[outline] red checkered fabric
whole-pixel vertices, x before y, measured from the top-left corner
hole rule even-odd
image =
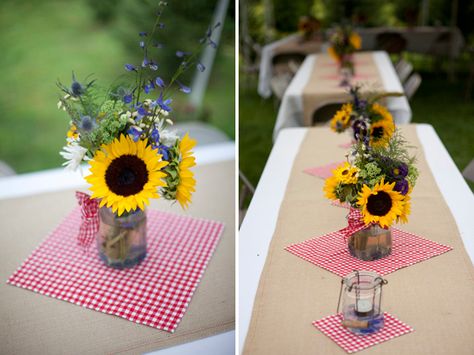
[[[331,205],[338,207],[349,209],[350,207],[350,205],[346,203],[341,203],[340,201],[334,200],[336,201],[331,201]]]
[[[336,162],[321,166],[314,167],[305,169],[304,172],[311,175],[324,179],[328,178],[332,176],[332,171],[345,162],[343,161],[339,162]]]
[[[338,147],[345,149],[347,149],[351,147],[354,143],[351,141],[352,142],[342,143],[344,144],[339,144]]]
[[[340,231],[330,233],[299,243],[290,245],[284,249],[301,258],[338,275],[338,276],[343,277],[354,270],[366,270],[373,271],[381,275],[386,275],[399,269],[410,266],[433,257],[452,250],[451,247],[437,243],[398,229],[392,227],[392,253],[387,257],[373,261],[364,261],[356,258],[350,255],[345,237]]]
[[[167,331],[173,332],[184,315],[194,292],[217,245],[224,228],[222,223],[151,210],[147,212],[148,219],[147,244],[147,257],[141,264],[131,269],[119,270],[107,267],[99,258],[95,247],[94,252],[85,253],[77,245],[76,235],[81,222],[81,213],[78,207],[58,226],[9,279],[7,283],[105,313],[115,315],[131,321]]]
[[[388,313],[384,311],[384,327],[377,332],[369,335],[358,335],[353,333],[341,325],[342,318],[342,314],[335,314],[313,322],[312,324],[324,334],[327,336],[348,353],[353,353],[381,343],[400,336],[414,331],[414,329]]]
[[[99,214],[98,216],[99,204],[96,199],[91,199],[89,195],[82,192],[76,191],[76,197],[81,208],[81,215],[82,223],[81,223],[77,237],[79,245],[87,249],[89,248],[95,238],[96,234],[99,229]]]

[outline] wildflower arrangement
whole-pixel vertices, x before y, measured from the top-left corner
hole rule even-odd
[[[197,60],[197,55],[204,46],[209,45],[215,48],[216,44],[211,37],[213,31],[219,24],[209,29],[200,41],[199,49],[195,53],[178,51],[179,65],[167,83],[158,73],[158,62],[154,59],[161,45],[156,40],[157,32],[165,27],[160,18],[167,3],[159,2],[159,9],[152,32],[139,32],[138,45],[143,53],[143,61],[138,64],[125,64],[124,69],[131,79],[129,84],[115,86],[105,90],[97,86],[95,81],[87,78],[80,82],[73,72],[71,86],[66,86],[58,81],[58,86],[63,94],[58,101],[58,108],[66,111],[70,118],[67,143],[60,154],[67,160],[64,164],[67,169],[76,170],[82,162],[88,161],[90,165],[90,174],[85,179],[91,184],[92,198],[97,199],[100,207],[107,206],[118,215],[144,209],[150,198],[162,197],[168,200],[178,201],[184,209],[191,201],[191,196],[195,189],[195,180],[191,168],[196,165],[192,150],[197,142],[186,135],[181,138],[170,128],[173,122],[170,118],[173,91],[178,90],[184,93],[190,93],[191,89],[178,80],[188,68],[196,67],[200,71],[205,71],[204,65]]]
[[[334,33],[330,36],[329,41],[328,53],[333,59],[339,63],[347,62],[351,64],[351,57],[354,52],[361,49],[362,40],[360,36],[355,32],[354,32],[350,26],[340,26],[335,29]]]
[[[350,87],[350,93],[352,97],[351,101],[344,104],[336,113],[330,121],[330,126],[333,131],[340,133],[348,129],[352,129],[353,137],[354,141],[361,141],[365,144],[373,147],[386,146],[395,131],[395,125],[391,113],[382,105],[377,102],[379,100],[387,96],[397,96],[400,94],[392,93],[387,93],[379,95],[374,95],[368,94],[364,100],[360,93],[360,86]]]
[[[328,199],[349,204],[352,208],[360,210],[365,225],[378,224],[383,228],[388,228],[395,222],[406,223],[410,210],[410,196],[417,179],[418,175],[414,157],[410,156],[406,147],[406,142],[397,130],[385,146],[369,146],[360,141],[354,145],[348,155],[348,161],[332,171],[334,175],[325,180],[324,193]]]

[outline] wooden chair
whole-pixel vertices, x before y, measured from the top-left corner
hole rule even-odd
[[[341,108],[342,104],[338,103],[333,103],[335,104],[328,104],[321,107],[316,110],[313,114],[312,118],[313,126],[318,125],[323,125],[329,121],[340,108]]]
[[[376,35],[376,48],[380,50],[384,50],[390,54],[397,54],[399,55],[405,50],[407,42],[405,38],[401,34],[394,32],[384,32]]]
[[[409,62],[403,59],[400,59],[395,66],[395,69],[398,76],[402,84],[403,83],[404,83],[412,72],[413,70],[413,65]]]
[[[405,94],[408,100],[412,100],[411,99],[414,95],[418,89],[420,85],[422,80],[421,76],[417,73],[413,73],[408,79],[403,86]]]
[[[247,198],[252,198],[255,192],[255,188],[250,182],[247,177],[243,174],[243,172],[239,170],[239,183],[240,187],[239,200],[239,226],[240,226],[244,218],[247,211],[247,207],[246,209],[245,204]]]

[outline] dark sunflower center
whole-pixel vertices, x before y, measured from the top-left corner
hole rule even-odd
[[[106,183],[109,189],[116,194],[122,196],[129,196],[140,192],[148,181],[148,172],[144,161],[133,155],[123,155],[113,160],[110,164],[106,171],[105,177]]]
[[[377,139],[379,139],[383,137],[384,131],[383,127],[375,127],[372,132],[372,136]]]
[[[368,199],[367,205],[367,209],[370,214],[377,216],[385,216],[391,209],[392,205],[392,201],[390,196],[387,192],[380,191],[375,195],[371,195]]]

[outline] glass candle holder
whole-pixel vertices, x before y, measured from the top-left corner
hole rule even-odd
[[[343,318],[342,325],[355,334],[365,335],[374,333],[383,328],[384,324],[383,312],[381,307],[382,297],[382,286],[388,282],[375,272],[367,271],[354,271],[342,279],[337,311],[339,314],[339,309],[342,301],[342,312]]]
[[[109,208],[103,207],[99,209],[99,230],[96,236],[97,245],[100,259],[108,266],[119,269],[130,268],[135,266],[145,259],[147,250],[146,237],[146,215],[145,211],[139,209],[130,212],[126,212],[119,217]]]

